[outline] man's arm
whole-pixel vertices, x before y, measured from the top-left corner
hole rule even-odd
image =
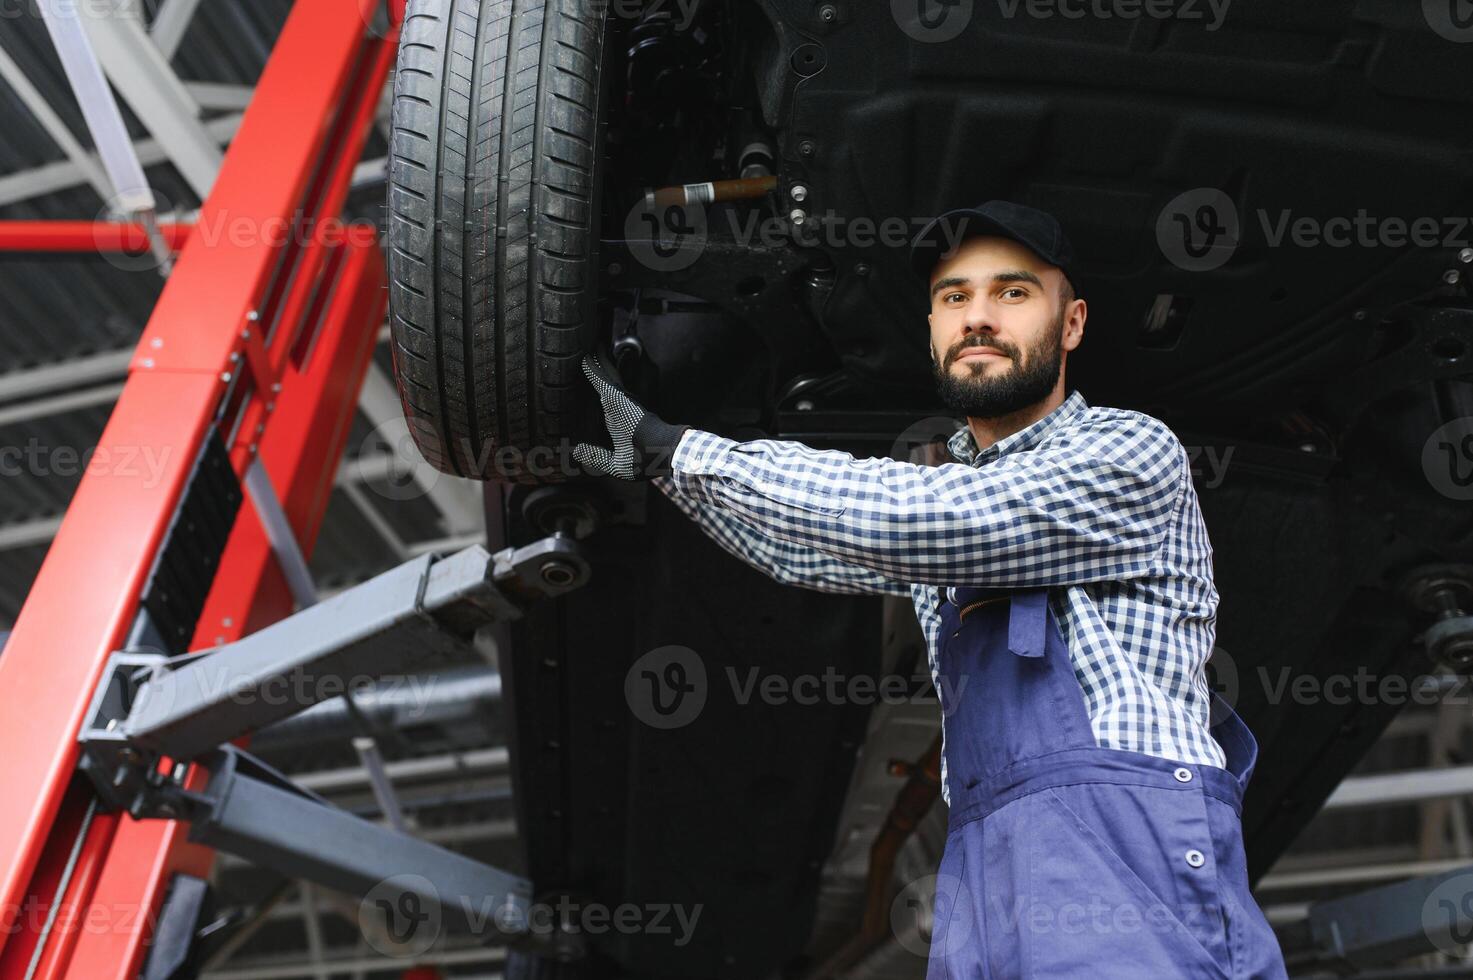
[[[957,463],[927,466],[881,458],[858,460],[844,452],[815,450],[793,441],[761,440],[740,443],[695,428],[684,433],[671,460],[680,485],[692,498],[733,514],[766,538],[813,551],[896,581],[940,585],[1024,587],[1134,578],[1149,572],[1189,478],[1185,450],[1163,422],[1133,413],[1088,421],[1032,450],[1013,453],[977,468]]]
[[[831,593],[864,594],[887,593],[911,596],[911,586],[888,578],[873,570],[848,563],[813,549],[772,537],[716,504],[699,500],[684,491],[680,475],[656,477],[651,481],[709,537],[727,551],[780,583]]]

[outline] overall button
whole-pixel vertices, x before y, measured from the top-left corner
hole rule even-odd
[[[1177,767],[1174,772],[1174,776],[1177,781],[1184,783],[1191,781],[1192,777],[1191,771],[1184,767]]]
[[[1200,850],[1194,849],[1186,851],[1185,859],[1189,866],[1196,868],[1202,867],[1205,862],[1205,856]]]

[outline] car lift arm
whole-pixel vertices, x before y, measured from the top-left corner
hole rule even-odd
[[[192,840],[284,874],[362,897],[372,893],[401,907],[436,908],[446,926],[500,942],[526,938],[531,882],[335,808],[228,741],[311,707],[353,685],[400,670],[464,644],[477,627],[519,618],[527,602],[564,593],[586,582],[590,569],[571,538],[556,534],[532,545],[491,555],[477,545],[444,559],[424,555],[231,644],[187,659],[174,670],[164,655],[120,650],[111,657],[81,736],[84,770],[107,811],[125,810],[136,819],[159,818],[188,821]],[[199,761],[210,773],[203,790],[188,787],[184,762]],[[273,686],[294,692],[290,697],[269,695]]]

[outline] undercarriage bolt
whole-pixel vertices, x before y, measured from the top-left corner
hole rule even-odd
[[[801,209],[793,209],[790,214],[790,219],[795,226],[801,225],[805,222],[807,215],[805,211]]]
[[[800,203],[806,201],[808,194],[808,189],[806,185],[796,184],[790,190],[790,196],[793,201]]]

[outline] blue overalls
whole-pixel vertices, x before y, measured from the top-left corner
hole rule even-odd
[[[1097,746],[1064,640],[1044,589],[1008,590],[957,587],[955,603],[943,598],[938,656],[951,808],[947,840],[937,876],[935,915],[927,980],[1010,980],[1014,978],[1284,978],[1287,972],[1274,934],[1250,893],[1241,833],[1241,798],[1257,759],[1256,739],[1234,711],[1215,695],[1213,735],[1226,751],[1227,770]]]

